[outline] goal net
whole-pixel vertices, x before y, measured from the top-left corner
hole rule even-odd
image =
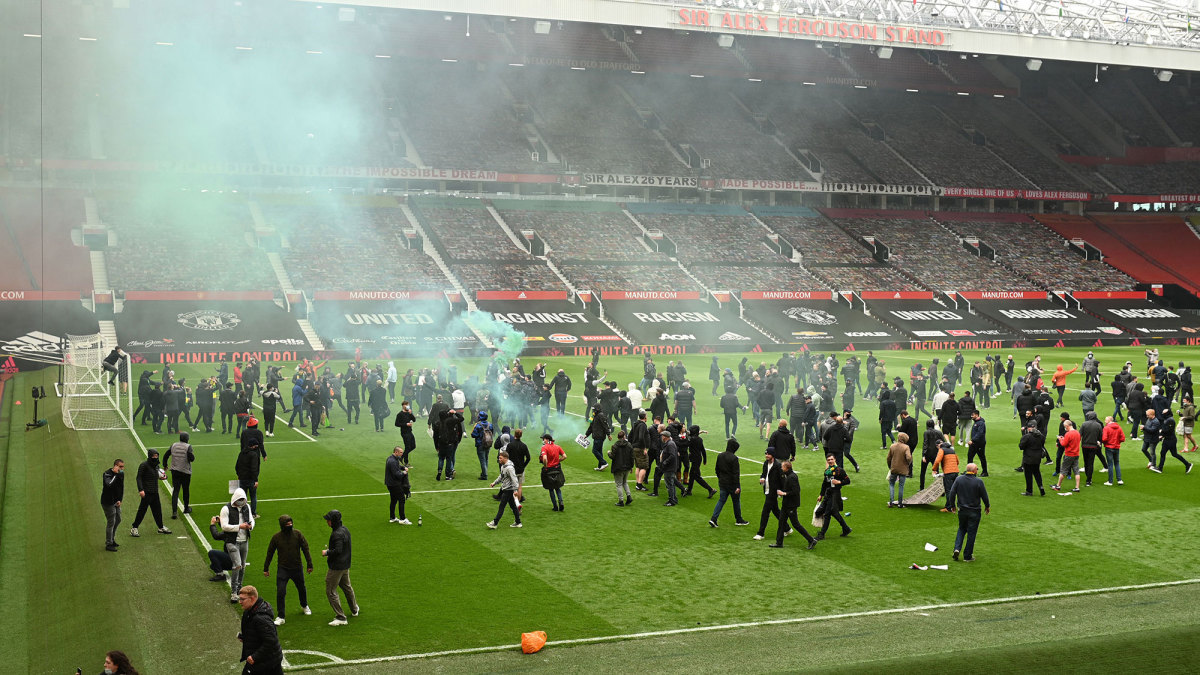
[[[111,350],[105,346],[102,336],[98,333],[93,335],[67,335],[63,361],[62,397],[61,401],[63,422],[69,428],[77,430],[107,430],[132,429],[132,394],[129,383],[130,365],[128,357],[118,360],[111,370],[105,368],[104,360]]]

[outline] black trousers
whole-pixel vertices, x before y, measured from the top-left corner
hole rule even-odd
[[[229,414],[223,411],[220,413],[222,433],[227,433],[231,431],[236,431],[236,427],[235,414],[231,412]]]
[[[699,464],[695,464],[689,474],[689,480],[687,484],[687,493],[691,494],[694,484],[699,483],[705,490],[713,491],[713,489],[703,478],[700,474]]]
[[[272,408],[272,409],[264,411],[264,431],[267,433],[273,433],[274,428],[277,415],[276,409]]]
[[[201,407],[199,410],[199,421],[203,422],[206,431],[212,432],[213,427],[214,409],[211,407]]]
[[[930,467],[932,463],[929,461],[922,458],[921,463],[921,469],[919,486],[919,490],[925,489],[926,474]]]
[[[301,607],[308,607],[307,593],[303,570],[299,569],[289,569],[278,565],[276,579],[276,608],[279,618],[285,618],[285,605],[287,584],[290,579],[296,586]]]
[[[405,520],[405,500],[406,502],[405,492],[402,486],[388,486],[390,498],[389,511],[391,519],[397,518],[396,512],[399,508],[399,520]]]
[[[157,485],[151,487],[152,492],[147,492],[146,496],[142,498],[134,521],[132,525],[133,528],[138,528],[144,519],[148,508],[151,512],[155,522],[159,528],[164,528],[161,503],[157,490]]]
[[[346,402],[347,424],[352,422],[358,425],[360,416],[360,402],[357,398],[352,400],[348,399]]]
[[[172,493],[172,514],[177,513],[178,509],[178,504],[181,493],[185,510],[189,508],[190,502],[190,488],[191,474],[175,470],[171,470],[173,490]]]
[[[1107,469],[1107,465],[1102,448],[1089,448],[1085,447],[1083,449],[1083,456],[1086,482],[1091,483],[1093,475],[1094,463],[1098,457],[1104,469]]]
[[[555,400],[555,408],[558,415],[564,415],[567,401],[567,392],[560,393],[556,391],[554,396]]]
[[[776,534],[776,544],[782,546],[785,534],[788,529],[788,523],[791,522],[791,528],[801,533],[805,540],[811,543],[813,539],[812,535],[801,525],[798,519],[796,508],[790,508],[781,511]]]
[[[167,433],[179,433],[179,419],[181,414],[181,410],[174,410],[166,413],[167,425]]]
[[[765,499],[760,520],[760,526],[757,534],[760,536],[765,536],[766,529],[771,517],[779,519],[781,516],[777,495],[765,495]]]
[[[973,462],[977,455],[980,459],[980,463],[982,470],[981,474],[987,474],[986,445],[978,445],[973,443],[969,446],[967,459],[968,463]]]
[[[1035,480],[1039,489],[1043,494],[1044,492],[1042,477],[1040,472],[1041,460],[1039,459],[1031,463],[1022,462],[1022,470],[1024,474],[1026,486],[1026,492],[1032,493],[1032,487]]]
[[[827,532],[832,521],[836,519],[842,528],[842,533],[848,533],[851,529],[845,521],[840,511],[835,510],[831,513],[826,515],[824,523],[818,534],[823,535]]]

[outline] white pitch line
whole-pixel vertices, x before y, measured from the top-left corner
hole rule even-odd
[[[303,436],[312,442],[317,442],[317,440],[311,436],[307,434],[298,428],[292,426],[284,422],[283,427],[290,429]],[[253,406],[257,408],[262,409],[261,405],[257,403],[252,403]]]
[[[545,646],[565,646],[669,636],[683,634],[730,630],[766,626],[790,625],[835,620],[920,612],[932,610],[949,609],[1108,593],[1196,584],[1200,582],[1200,578],[1182,580],[1017,596],[864,611],[837,614],[746,622],[584,638],[547,641]],[[338,660],[332,662],[291,666],[288,670],[294,671],[324,668],[343,665],[355,665],[478,653],[508,651],[521,649],[519,644],[483,647],[358,659]],[[287,653],[305,653],[298,650],[283,650]]]

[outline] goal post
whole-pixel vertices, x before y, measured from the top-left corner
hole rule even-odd
[[[109,430],[132,429],[132,394],[130,382],[131,366],[129,356],[119,360],[114,365],[115,371],[106,369],[104,360],[112,349],[105,346],[103,337],[99,333],[91,335],[66,335],[63,359],[62,396],[61,400],[63,423],[69,428],[77,430]]]

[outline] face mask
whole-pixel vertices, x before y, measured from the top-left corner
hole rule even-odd
[[[115,671],[105,668],[104,672],[105,674],[106,675],[115,675]]]

